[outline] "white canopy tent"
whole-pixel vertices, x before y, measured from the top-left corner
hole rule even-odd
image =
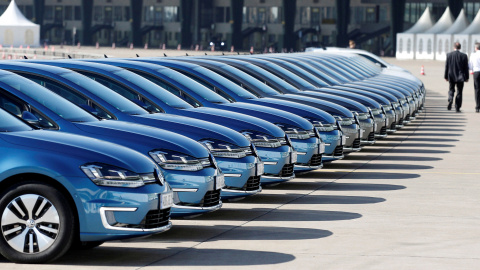
[[[446,54],[452,50],[453,44],[453,34],[459,33],[463,31],[468,27],[469,23],[465,13],[464,9],[462,9],[452,26],[442,33],[437,35],[435,59],[438,60],[446,60]]]
[[[396,38],[397,40],[397,44],[396,59],[415,59],[416,45],[416,34],[425,32],[433,26],[433,19],[429,7],[427,7],[424,12],[415,25],[408,30],[402,33],[398,33]]]
[[[479,11],[469,26],[463,31],[457,34],[454,34],[453,41],[456,42],[460,42],[461,46],[462,46],[461,51],[466,53],[468,54],[472,52],[474,47],[473,46],[476,42],[480,42],[480,37],[478,36],[480,33],[480,11]],[[453,44],[450,46],[453,47]]]
[[[433,27],[423,33],[418,33],[416,37],[416,48],[415,59],[429,59],[433,60],[434,58],[436,47],[436,35],[445,31],[453,25],[454,19],[453,15],[452,15],[449,7],[447,7],[445,11],[441,17]]]
[[[40,34],[40,26],[28,20],[21,12],[18,8],[14,0],[12,0],[9,5],[5,11],[0,17],[0,43],[4,46],[21,46],[19,45],[28,46],[39,46]]]

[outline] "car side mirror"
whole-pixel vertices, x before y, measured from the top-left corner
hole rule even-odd
[[[40,122],[38,118],[35,115],[28,111],[23,111],[22,114],[22,119],[28,122],[28,123],[37,127],[40,127]]]

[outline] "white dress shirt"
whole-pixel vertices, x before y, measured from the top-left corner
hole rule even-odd
[[[474,72],[480,72],[480,51],[475,51],[475,53],[472,53],[470,57],[469,64],[469,69],[473,71]]]

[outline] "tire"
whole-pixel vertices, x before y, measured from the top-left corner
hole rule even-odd
[[[9,188],[0,194],[0,253],[9,260],[18,263],[43,263],[52,261],[62,256],[71,247],[74,237],[76,220],[71,207],[63,194],[53,186],[37,181],[25,181]]]

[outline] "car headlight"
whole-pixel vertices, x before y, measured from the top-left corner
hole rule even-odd
[[[99,163],[89,163],[81,166],[82,171],[97,185],[102,186],[135,188],[140,187],[146,184],[154,183],[158,181],[160,184],[164,185],[164,178],[160,170],[157,169],[152,173],[139,174],[128,170],[111,165]]]
[[[279,138],[276,138],[270,135],[255,132],[251,131],[245,131],[241,133],[257,147],[274,148],[280,147],[282,145]]]
[[[161,168],[168,170],[198,171],[204,168],[213,166],[209,158],[198,159],[188,155],[172,151],[166,150],[154,150],[148,154],[156,161]]]
[[[337,129],[336,125],[334,124],[324,124],[319,121],[313,121],[312,123],[315,129],[319,132],[329,132],[334,130]]]
[[[253,154],[251,147],[240,147],[236,145],[216,140],[209,139],[207,140],[200,141],[212,154],[214,157],[233,158],[242,158],[247,156]]]
[[[285,124],[276,124],[277,126],[281,128],[290,139],[296,139],[303,140],[308,139],[311,137],[315,137],[315,133],[313,129],[311,130],[305,130],[298,128]]]
[[[353,118],[343,118],[339,116],[334,116],[334,117],[341,126],[347,126],[351,125],[355,123],[355,119]]]
[[[368,120],[366,119],[370,118],[368,113],[357,113],[357,116],[358,120]]]

